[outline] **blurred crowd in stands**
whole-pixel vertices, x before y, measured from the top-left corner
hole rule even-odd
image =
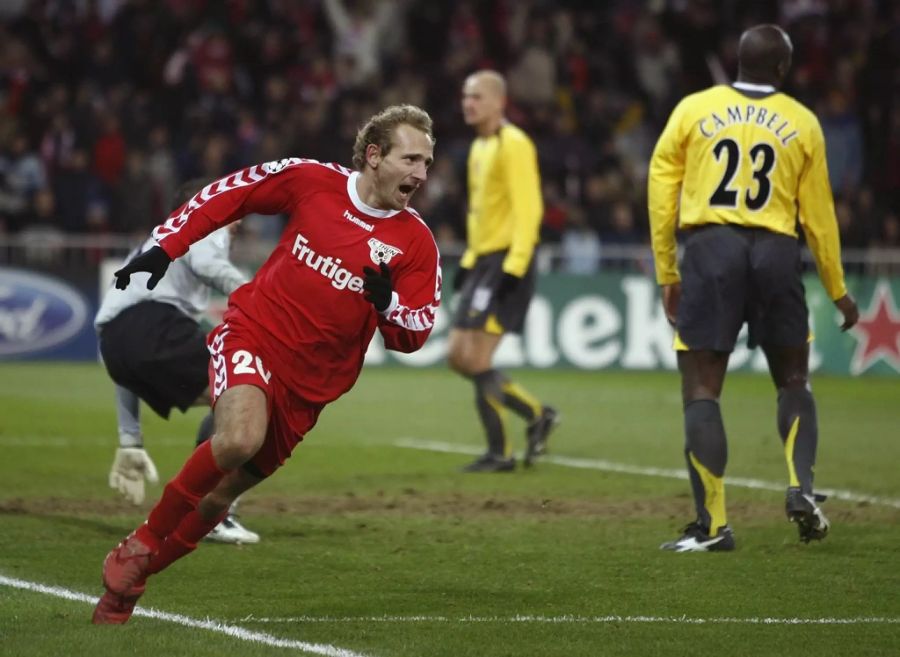
[[[817,112],[826,137],[829,169],[846,248],[900,247],[900,3],[884,0],[720,0],[24,0],[0,1],[0,234],[33,234],[39,238],[68,233],[144,235],[169,212],[174,188],[186,178],[219,176],[250,164],[294,155],[349,164],[352,141],[361,122],[381,106],[402,101],[421,105],[434,116],[438,146],[428,185],[413,201],[446,250],[458,249],[464,236],[466,153],[472,137],[459,112],[459,92],[464,76],[478,68],[493,67],[509,76],[509,117],[535,137],[540,156],[546,209],[543,225],[544,240],[558,243],[569,271],[594,271],[604,249],[647,242],[645,186],[649,154],[670,111],[682,95],[735,77],[737,39],[744,27],[761,22],[778,22],[790,32],[795,47],[794,64],[785,89]],[[265,243],[278,237],[282,219],[259,217],[245,223],[250,236]]]

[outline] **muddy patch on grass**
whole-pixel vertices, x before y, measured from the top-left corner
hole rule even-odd
[[[135,506],[123,500],[112,499],[108,500],[88,499],[83,500],[67,498],[47,497],[49,498],[13,498],[5,500],[0,500],[0,515],[65,515],[118,516],[143,512],[144,508]],[[150,510],[148,504],[145,509]]]
[[[245,516],[286,514],[299,516],[370,514],[394,516],[409,515],[482,519],[516,517],[541,519],[592,518],[621,519],[639,517],[653,517],[689,521],[693,504],[688,495],[633,499],[611,498],[572,498],[493,496],[486,497],[455,492],[430,493],[408,487],[400,491],[381,491],[365,494],[350,492],[331,495],[265,496],[251,494],[241,502],[240,512]],[[13,498],[0,501],[0,515],[8,515],[120,517],[145,514],[153,506],[150,500],[139,508],[118,499],[79,499],[49,497],[45,498]],[[737,501],[729,505],[729,519],[733,522],[767,521],[784,513],[780,497],[774,495],[770,501]],[[841,502],[837,507],[828,508],[828,515],[836,522],[849,522],[891,518],[900,522],[900,511],[866,504],[850,505]]]
[[[639,517],[657,517],[688,521],[692,513],[693,503],[688,494],[654,498],[631,499],[611,498],[586,499],[582,498],[514,497],[495,496],[484,497],[459,493],[426,493],[410,488],[399,493],[382,491],[367,495],[359,495],[349,492],[343,495],[283,497],[254,497],[242,502],[241,511],[248,515],[282,513],[294,515],[353,514],[424,515],[456,517],[498,517],[571,518],[600,518],[621,519]],[[783,503],[777,495],[770,501],[738,501],[728,506],[729,518],[738,521],[768,520],[783,514]],[[843,503],[840,509],[831,509],[830,517],[845,522],[891,516],[900,521],[900,511],[864,505],[850,507]]]

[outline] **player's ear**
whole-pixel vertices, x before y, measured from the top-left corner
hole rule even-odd
[[[783,83],[787,76],[791,66],[792,59],[789,53],[787,56],[780,61],[777,67],[777,72],[779,79],[779,83]]]
[[[368,144],[366,148],[365,154],[366,162],[374,169],[376,170],[382,159],[382,155],[380,146],[375,144]]]

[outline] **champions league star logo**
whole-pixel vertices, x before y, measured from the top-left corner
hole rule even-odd
[[[394,256],[403,253],[400,249],[382,242],[375,238],[371,238],[367,241],[370,248],[370,255],[371,259],[376,265],[382,263],[388,264]]]
[[[288,166],[293,163],[295,159],[289,158],[285,158],[280,160],[267,162],[262,165],[263,170],[270,174],[274,174],[278,173]]]
[[[850,372],[855,375],[863,373],[881,359],[888,364],[896,371],[900,371],[900,314],[897,310],[889,283],[883,279],[878,282],[873,293],[869,309],[866,313],[861,313],[859,321],[851,331],[858,342],[850,364]]]

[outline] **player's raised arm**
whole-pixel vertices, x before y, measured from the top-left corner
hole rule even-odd
[[[250,213],[275,214],[288,211],[292,203],[295,184],[294,175],[295,167],[305,162],[297,157],[252,166],[228,175],[205,186],[183,205],[174,211],[164,223],[154,229],[153,234],[158,244],[133,259],[115,273],[117,289],[124,289],[129,285],[131,273],[150,272],[147,289],[153,289],[165,273],[171,261],[187,252],[191,245],[216,230]]]

